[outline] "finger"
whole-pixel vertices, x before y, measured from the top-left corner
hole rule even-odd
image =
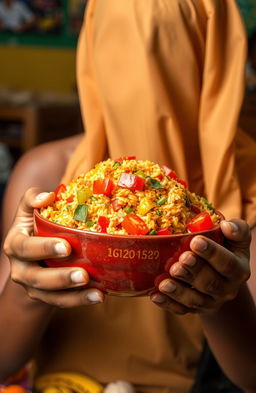
[[[24,264],[23,262],[17,261],[12,264],[12,269],[11,276],[13,281],[27,287],[30,287],[46,291],[52,291],[64,289],[72,288],[85,285],[89,283],[89,278],[88,274],[84,269],[70,268],[45,268],[41,267],[37,264],[32,263],[28,263]]]
[[[208,310],[213,309],[216,303],[211,297],[203,294],[190,287],[186,286],[180,282],[176,280],[169,279],[165,279],[160,283],[159,287],[159,291],[163,293],[173,300],[192,310],[201,310],[201,312]]]
[[[204,260],[191,252],[184,252],[180,257],[178,262],[173,265],[170,269],[169,273],[173,278],[184,282],[188,284],[198,291],[202,293],[210,296],[216,299],[229,299],[233,298],[236,294],[235,289],[233,289],[233,280],[228,280],[222,276],[218,273]]]
[[[190,242],[190,247],[192,251],[204,259],[220,274],[224,277],[231,279],[243,280],[247,278],[249,273],[248,270],[248,263],[237,256],[235,254],[219,244],[218,244],[212,240],[202,236],[197,236]]]
[[[28,217],[33,216],[33,212],[34,208],[40,208],[46,206],[50,204],[54,201],[55,197],[55,196],[54,192],[43,192],[38,188],[33,187],[27,190],[20,202],[17,213],[17,217]]]
[[[174,313],[179,315],[183,315],[192,311],[192,312],[195,310],[191,310],[183,305],[171,299],[166,295],[162,293],[158,292],[153,294],[150,297],[151,301],[158,306],[168,311],[170,311]]]
[[[68,308],[80,306],[96,304],[104,302],[104,297],[103,293],[96,289],[78,290],[71,291],[47,292],[37,289],[29,288],[27,291],[30,298],[34,300],[43,302],[48,304],[54,306],[61,308]]]
[[[38,260],[50,258],[56,258],[65,257],[70,255],[72,249],[69,243],[64,239],[59,238],[35,237],[30,237],[22,233],[18,233],[12,240],[9,251],[8,249],[6,253],[10,256],[14,256],[20,259],[25,261],[30,260]]]
[[[246,222],[242,220],[235,219],[230,221],[222,221],[220,225],[226,241],[226,245],[230,250],[235,251],[241,251],[247,255],[251,240],[251,232],[249,227]]]

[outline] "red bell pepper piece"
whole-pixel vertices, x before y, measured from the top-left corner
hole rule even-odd
[[[65,184],[61,184],[55,189],[54,194],[55,192],[55,201],[58,201],[62,199],[62,198],[61,194],[66,191],[66,187]]]
[[[194,233],[195,232],[199,232],[212,229],[214,227],[214,223],[212,221],[210,214],[207,212],[202,212],[194,217],[194,218],[187,222],[186,226],[189,231]]]
[[[129,156],[125,157],[119,157],[119,158],[114,160],[115,162],[119,162],[121,163],[125,160],[136,160],[136,156]]]
[[[145,179],[139,176],[133,174],[123,173],[122,173],[119,180],[118,185],[119,186],[125,188],[127,188],[133,190],[138,190],[142,191],[144,189],[145,183]]]
[[[188,187],[187,182],[184,180],[177,179],[177,183],[178,182],[184,186],[186,189]]]
[[[110,196],[114,188],[114,183],[108,178],[104,179],[99,179],[94,181],[93,186],[93,193],[98,194],[103,194],[107,196]]]
[[[74,198],[74,195],[72,195],[66,199],[66,202],[69,203],[73,202]]]
[[[126,231],[128,234],[133,235],[146,235],[149,231],[149,229],[144,221],[138,216],[134,213],[130,213],[125,216],[123,222],[122,221],[122,226]]]
[[[172,233],[169,228],[162,228],[164,229],[159,229],[161,230],[157,231],[157,235],[171,235]]]
[[[166,175],[175,180],[178,178],[177,174],[171,169],[168,167],[164,165],[161,168],[163,169]]]
[[[110,221],[109,218],[108,218],[104,216],[100,216],[98,219],[98,232],[103,233],[107,233],[107,229],[109,225]]]

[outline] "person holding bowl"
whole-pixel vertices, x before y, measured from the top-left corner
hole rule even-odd
[[[249,259],[255,260],[255,229],[251,231],[256,221],[256,181],[254,172],[256,144],[236,128],[244,89],[244,67],[246,55],[246,39],[235,1],[204,0],[200,1],[180,0],[169,2],[162,0],[91,0],[86,11],[86,20],[81,32],[78,49],[78,79],[81,107],[86,129],[85,135],[38,147],[23,157],[14,172],[7,191],[4,211],[6,234],[4,249],[10,261],[10,271],[6,259],[1,264],[2,289],[0,304],[4,317],[0,322],[0,379],[5,379],[31,358],[35,359],[38,375],[68,370],[90,376],[104,385],[119,378],[134,384],[137,392],[189,392],[195,380],[205,338],[227,376],[247,393],[256,392],[255,369],[256,365],[255,338],[256,317],[255,306],[255,269],[252,262],[252,274],[250,279]],[[190,251],[183,253],[170,269],[170,277],[161,282],[157,292],[150,297],[129,299],[105,296],[98,290],[83,288],[90,278],[84,270],[71,268],[43,269],[39,261],[53,257],[67,257],[71,252],[70,244],[60,239],[33,237],[33,209],[49,205],[55,197],[52,191],[60,183],[65,183],[109,156],[113,158],[130,155],[154,161],[174,169],[189,185],[189,189],[205,197],[227,217],[220,225],[225,238],[225,247],[201,236],[193,238]]]

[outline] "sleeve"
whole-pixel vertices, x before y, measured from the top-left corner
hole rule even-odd
[[[247,43],[244,27],[235,0],[203,0],[204,5],[207,16],[206,42],[204,68],[199,117],[199,137],[206,196],[229,219],[233,217],[240,217],[252,221],[249,209],[245,205],[249,199],[249,195],[251,191],[241,186],[241,176],[251,177],[250,183],[256,183],[255,174],[245,164],[239,171],[237,167],[238,162],[236,158],[236,142],[238,127],[238,122],[244,91],[244,71],[247,52]],[[256,150],[253,154],[256,158]]]

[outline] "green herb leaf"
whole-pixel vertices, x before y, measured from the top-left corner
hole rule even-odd
[[[113,169],[115,169],[120,166],[121,166],[121,163],[117,161],[113,164]]]
[[[185,195],[185,201],[186,207],[190,208],[191,206],[191,201],[188,195]]]
[[[83,222],[85,223],[87,219],[88,213],[88,206],[84,204],[85,205],[78,205],[76,209],[75,210],[74,215],[74,219],[78,221]]]
[[[132,213],[133,211],[133,209],[129,207],[130,208],[128,208],[124,211],[128,214]]]
[[[157,211],[154,212],[159,216],[163,215],[162,214],[158,209]]]
[[[97,201],[99,199],[95,196],[93,195],[89,198],[93,201]]]
[[[165,197],[161,197],[157,202],[156,201],[157,205],[161,206],[162,205],[167,201],[167,197],[163,196]]]
[[[149,235],[157,235],[157,232],[155,230],[151,230],[148,234]]]
[[[214,209],[212,204],[208,202],[209,201],[205,198],[203,198],[204,202],[208,209],[213,210]]]
[[[86,224],[88,227],[92,227],[94,225],[93,221],[89,220],[86,222]]]
[[[155,189],[162,189],[164,188],[162,184],[157,180],[152,178],[149,175],[146,179],[150,182],[151,187]]]

